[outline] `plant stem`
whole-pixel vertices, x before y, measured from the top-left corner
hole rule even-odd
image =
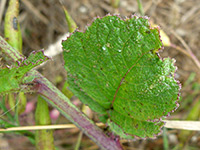
[[[21,53],[22,53],[22,35],[20,30],[20,26],[18,22],[19,10],[19,0],[10,0],[8,8],[6,12],[5,19],[4,31],[5,35],[4,35],[8,43],[14,48]],[[23,113],[25,109],[27,100],[26,101],[26,97],[23,92],[19,92],[18,96],[19,98],[19,104],[17,105],[17,109],[16,113],[19,114]],[[13,94],[10,93],[9,96],[9,104],[11,104],[10,106],[12,109],[12,106],[16,104],[16,99]]]
[[[37,130],[35,133],[36,150],[55,150],[54,142],[53,131],[54,130],[50,130],[46,129],[47,130]],[[37,125],[49,125],[51,124],[51,120],[49,114],[49,110],[47,102],[40,96],[38,96],[37,103],[37,105],[35,115],[35,120]]]
[[[56,108],[68,119],[72,122],[78,127],[89,137],[97,144],[100,148],[108,150],[122,150],[122,148],[119,142],[109,137],[99,128],[77,108],[76,107],[76,106],[71,103],[69,99],[48,80],[35,70],[31,70],[28,75],[34,77],[35,77],[33,85],[30,85],[23,90],[27,90],[30,92],[31,90],[39,93],[45,97],[47,98],[46,101]],[[8,56],[12,61],[16,61],[19,59],[23,59],[22,55],[21,55],[16,51],[0,36],[0,50]]]
[[[15,62],[20,59],[23,59],[23,55],[22,55],[18,52],[12,47],[0,36],[0,49],[2,52],[2,53],[6,54],[9,59],[13,62]]]
[[[167,130],[164,126],[163,131],[163,146],[164,150],[169,150],[169,147],[167,134]]]
[[[79,132],[79,133],[76,145],[75,146],[74,150],[79,150],[80,147],[83,134],[83,132]]]
[[[111,150],[113,149],[117,150],[121,150],[122,148],[120,144],[116,141],[115,141],[104,134],[102,130],[95,125],[92,121],[70,102],[70,100],[48,80],[38,73],[37,76],[34,81],[35,84],[34,89],[39,93],[44,96],[49,103],[54,107],[58,109],[65,117],[71,121],[78,127],[89,137],[100,147],[103,149]]]
[[[144,12],[141,0],[137,0],[139,12],[141,16],[144,16]]]

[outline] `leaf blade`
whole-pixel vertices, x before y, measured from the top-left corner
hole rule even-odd
[[[23,60],[18,61],[18,63],[16,66],[9,68],[0,68],[0,84],[1,82],[0,90],[0,94],[6,94],[14,92],[16,92],[20,91],[22,82],[23,82],[23,78],[26,73],[36,66],[40,64],[46,60],[48,59],[45,55],[44,57],[43,51],[40,51],[36,52],[32,52],[28,58]]]
[[[77,96],[86,104],[87,104],[95,111],[101,114],[106,114],[110,120],[112,122],[121,127],[124,133],[141,137],[152,137],[159,132],[163,123],[161,122],[156,124],[155,126],[154,134],[151,129],[155,123],[152,121],[157,121],[170,112],[176,109],[179,90],[179,86],[177,82],[174,78],[174,73],[176,69],[174,65],[174,61],[168,58],[164,60],[160,59],[159,55],[157,54],[158,50],[162,48],[162,43],[160,40],[159,32],[157,28],[151,28],[147,18],[138,18],[135,16],[130,19],[123,20],[117,16],[107,16],[101,19],[97,18],[85,32],[86,33],[76,32],[70,36],[67,40],[62,43],[64,51],[65,66],[68,72],[68,78],[70,86],[70,90],[75,91]],[[145,124],[151,124],[146,132],[136,132],[137,128],[146,130]],[[136,119],[138,123],[138,127],[133,127],[131,122],[135,122]],[[101,112],[95,109],[99,107],[105,110],[105,112]],[[125,126],[122,122],[126,120],[131,124]],[[83,95],[87,95],[88,99],[83,97]],[[133,131],[129,129],[134,128]]]

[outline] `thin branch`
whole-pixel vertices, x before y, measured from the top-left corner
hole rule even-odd
[[[163,121],[167,123],[164,125],[167,129],[168,128],[176,129],[187,130],[200,131],[200,121],[175,121],[165,120]]]
[[[190,48],[186,43],[183,38],[178,35],[175,31],[171,31],[172,34],[180,41],[187,51],[188,53],[191,57],[194,62],[198,68],[199,70],[200,68],[200,62],[199,61]],[[177,49],[177,50],[181,50],[179,49],[181,48]]]
[[[178,121],[168,120],[164,120],[164,122],[166,122],[164,126],[166,128],[176,129],[183,130],[187,130],[200,131],[200,121]],[[61,124],[57,125],[53,125],[37,126],[29,126],[13,127],[8,128],[4,129],[2,128],[1,127],[0,132],[12,131],[16,131],[31,130],[39,130],[50,129],[48,130],[53,129],[63,129],[78,128],[73,124]],[[97,126],[102,127],[106,125],[102,123],[96,123]]]
[[[39,125],[33,126],[26,126],[16,127],[4,128],[0,128],[0,132],[14,131],[18,131],[31,130],[44,130],[59,129],[65,129],[78,128],[73,124],[60,124],[56,125],[43,125],[37,126]],[[97,126],[101,127],[106,126],[102,123],[96,123]]]
[[[34,16],[36,16],[39,20],[45,24],[49,25],[47,24],[49,24],[49,20],[41,13],[40,14],[40,10],[39,12],[38,9],[34,6],[32,4],[29,0],[22,0],[22,1],[25,5],[27,7],[28,11],[32,12]]]
[[[170,46],[178,51],[179,51],[187,56],[192,59],[192,56],[184,49],[179,46],[176,45],[171,43]]]

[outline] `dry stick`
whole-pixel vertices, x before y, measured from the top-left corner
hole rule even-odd
[[[178,129],[187,130],[197,131],[200,131],[200,121],[175,121],[165,120],[163,121],[167,123],[164,125],[166,128]]]
[[[45,130],[49,129],[47,130],[54,129],[64,129],[75,128],[77,127],[73,124],[61,124],[57,125],[49,125],[33,126],[26,126],[16,127],[12,127],[4,129],[0,129],[0,132],[12,131],[16,131],[31,130]]]
[[[41,21],[45,24],[49,24],[49,23],[48,19],[37,10],[37,8],[36,8],[27,0],[22,0],[22,1],[31,12]]]
[[[199,70],[200,68],[200,62],[199,61],[193,53],[191,49],[190,48],[183,39],[183,38],[179,36],[179,35],[174,32],[176,31],[171,31],[171,32],[182,44],[185,48],[192,59],[198,68]],[[170,45],[178,50],[181,50],[181,48],[177,46],[175,46],[174,44]]]
[[[165,124],[164,127],[168,128],[184,130],[187,130],[200,131],[200,121],[178,121],[168,120],[164,120]],[[53,129],[61,129],[78,128],[73,124],[60,124],[58,125],[53,125],[37,126],[29,126],[13,127],[4,129],[0,129],[0,132],[13,131],[31,130],[36,130]],[[106,126],[102,123],[96,123],[97,126],[101,127]]]
[[[183,17],[182,17],[180,21],[182,24],[185,23],[186,23],[192,19],[194,19],[195,15],[198,14],[198,13],[195,14],[196,10],[197,12],[200,7],[200,3],[199,5],[193,7],[185,13]]]

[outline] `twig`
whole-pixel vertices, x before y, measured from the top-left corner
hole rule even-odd
[[[165,120],[163,121],[167,123],[164,125],[166,128],[178,129],[187,130],[200,131],[200,121],[175,121]]]
[[[200,62],[199,61],[194,54],[190,48],[186,43],[183,38],[179,36],[179,35],[174,32],[176,31],[171,31],[172,34],[180,41],[187,51],[188,53],[191,57],[194,62],[198,68],[199,70],[200,68]]]
[[[29,10],[42,22],[45,24],[49,24],[49,20],[37,10],[38,9],[34,7],[30,2],[31,1],[26,0],[22,0],[22,1],[26,6],[28,9]]]
[[[171,43],[170,45],[171,47],[177,49],[175,50],[179,51],[192,59],[192,56],[185,50],[179,46],[176,45]]]
[[[36,130],[53,129],[63,129],[78,128],[73,124],[61,124],[57,125],[53,125],[31,126],[12,127],[4,129],[5,128],[0,128],[0,132],[12,131],[16,131],[31,130]],[[187,130],[200,131],[200,121],[178,121],[168,120],[164,120],[164,122],[166,122],[164,126],[165,128],[169,128],[183,130]],[[106,125],[102,123],[96,123],[97,126],[102,127]]]
[[[49,129],[47,130],[54,129],[65,129],[78,128],[73,124],[61,124],[57,125],[43,125],[37,126],[39,125],[35,126],[26,126],[16,127],[4,128],[0,128],[0,132],[12,131],[16,131],[31,130],[45,130]],[[106,126],[102,123],[96,123],[97,126],[101,127]]]
[[[193,17],[194,17],[195,12],[198,11],[199,7],[200,9],[200,5],[198,5],[191,8],[191,9],[184,13],[184,15],[181,19],[180,21],[182,25],[183,24],[187,22]]]

